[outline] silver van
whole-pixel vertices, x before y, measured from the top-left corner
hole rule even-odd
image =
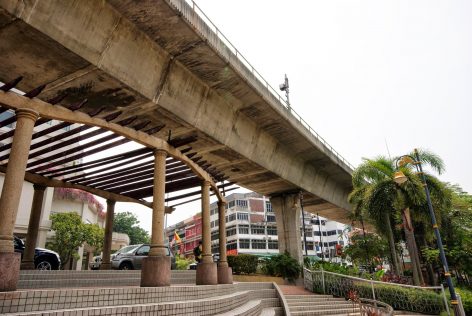
[[[131,245],[124,247],[117,251],[111,261],[112,269],[129,270],[137,269],[137,270],[141,269],[142,265],[142,259],[148,256],[150,249],[150,245],[146,244],[141,244],[137,245]],[[167,256],[171,256],[171,269],[176,269],[176,263],[175,258],[169,248],[167,246]]]

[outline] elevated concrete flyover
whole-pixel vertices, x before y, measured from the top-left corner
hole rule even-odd
[[[302,190],[304,194],[305,209],[338,221],[348,222],[347,214],[350,207],[346,198],[351,189],[351,166],[294,113],[220,32],[211,23],[195,5],[182,0],[37,1],[0,0],[0,81],[7,82],[19,76],[26,77],[17,87],[25,92],[44,83],[48,85],[41,95],[43,100],[67,93],[63,103],[65,107],[86,98],[88,102],[79,112],[101,111],[99,117],[120,110],[123,116],[134,116],[165,127],[154,135],[163,139],[178,137],[195,137],[196,141],[192,143],[192,151],[202,158],[211,170],[223,175],[215,181],[229,181],[274,198],[274,204],[284,210],[293,209],[299,212],[299,207],[293,194]],[[276,212],[279,231],[295,230],[296,226],[285,227],[281,215]],[[283,245],[285,237],[278,235]],[[295,218],[290,210],[287,216]]]

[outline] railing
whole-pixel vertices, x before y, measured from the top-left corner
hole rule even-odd
[[[342,156],[325,140],[297,113],[290,106],[283,98],[263,77],[207,16],[198,6],[193,0],[167,0],[171,5],[181,13],[183,17],[207,42],[212,47],[248,81],[253,86],[260,92],[263,98],[270,103],[283,108],[288,115],[292,115],[315,139],[321,143],[351,170],[355,168]]]
[[[373,315],[380,316],[392,316],[394,315],[394,311],[393,307],[385,303],[379,301],[361,298],[359,299],[360,313],[363,316]]]
[[[450,315],[449,307],[444,290],[443,286],[431,287],[423,287],[391,283],[363,279],[325,271],[311,271],[304,268],[304,285],[307,290],[317,293],[329,294],[338,297],[343,297],[348,298],[353,294],[365,300],[379,301],[389,305],[395,309],[427,314],[434,314],[438,315],[442,312],[446,312]]]

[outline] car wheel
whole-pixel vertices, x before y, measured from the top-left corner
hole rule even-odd
[[[37,270],[53,270],[53,266],[52,266],[51,262],[50,262],[46,259],[40,259],[37,264],[36,267]]]
[[[119,269],[122,270],[133,270],[133,267],[131,263],[127,262],[124,262],[120,264]]]

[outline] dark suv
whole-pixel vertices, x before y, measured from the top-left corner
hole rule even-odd
[[[142,263],[142,259],[148,256],[150,249],[150,245],[146,244],[140,244],[138,245],[132,245],[124,247],[117,251],[111,261],[112,269],[129,270],[137,269],[141,269]],[[167,256],[171,256],[171,269],[176,269],[176,262],[175,258],[169,248],[167,246]]]
[[[34,263],[36,270],[59,270],[61,263],[59,255],[55,252],[47,249],[41,248],[35,248]],[[15,252],[21,253],[22,258],[25,247],[24,241],[14,235],[14,246]]]

